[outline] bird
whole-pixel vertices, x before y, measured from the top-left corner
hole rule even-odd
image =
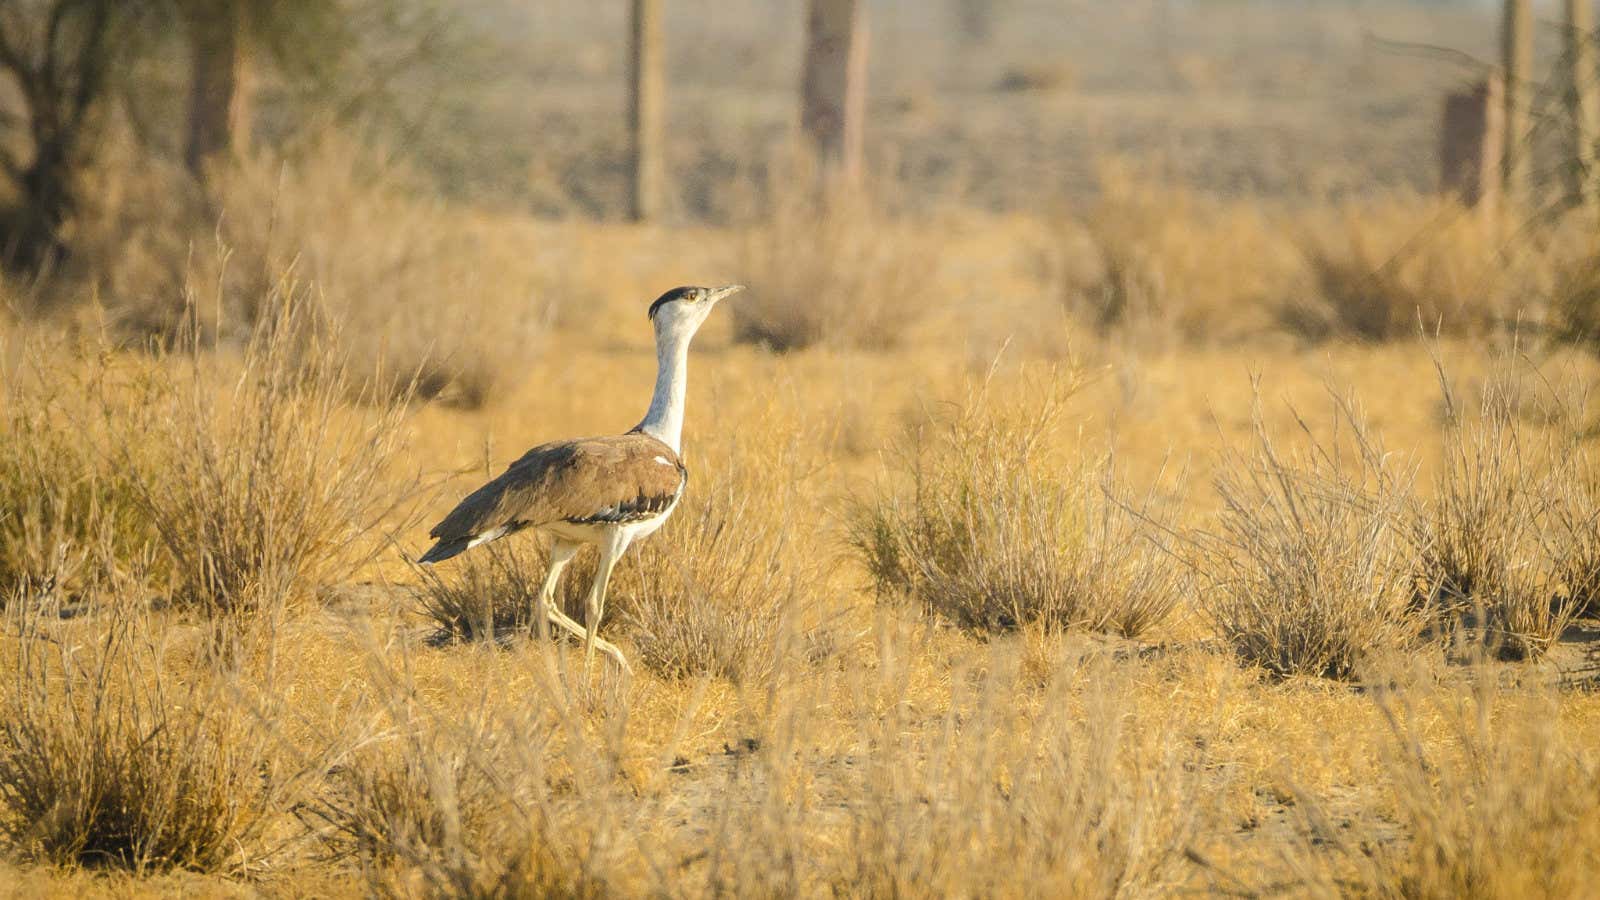
[[[694,336],[719,302],[745,289],[740,284],[715,287],[684,286],[667,291],[651,304],[647,313],[654,331],[658,369],[650,404],[641,422],[624,434],[546,442],[527,451],[498,476],[470,493],[429,532],[435,543],[417,562],[430,565],[452,558],[472,548],[530,528],[547,534],[552,541],[549,566],[542,584],[533,618],[542,632],[544,617],[584,642],[586,669],[597,648],[614,659],[628,676],[633,672],[619,648],[597,636],[611,570],[632,544],[658,530],[674,512],[688,484],[688,472],[680,453],[686,401],[688,350]],[[588,593],[586,623],[580,625],[559,608],[553,598],[563,570],[585,543],[597,547],[600,559]]]

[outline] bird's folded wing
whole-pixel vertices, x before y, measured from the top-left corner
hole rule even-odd
[[[670,507],[681,492],[687,475],[676,453],[661,441],[640,432],[621,435],[550,443],[534,448],[509,466],[503,474],[473,492],[431,530],[431,536],[442,541],[476,538],[499,529],[511,530],[566,521],[586,523],[625,522],[656,515]]]

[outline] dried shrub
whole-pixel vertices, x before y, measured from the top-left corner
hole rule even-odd
[[[447,207],[422,177],[391,157],[342,138],[325,135],[286,157],[266,154],[216,168],[207,180],[208,202],[201,203],[186,172],[130,165],[108,185],[95,223],[82,238],[84,258],[95,262],[98,293],[123,331],[174,339],[199,322],[203,340],[248,340],[251,330],[277,314],[267,299],[284,273],[293,270],[319,301],[330,327],[325,334],[352,384],[352,397],[382,401],[417,396],[474,409],[514,383],[548,324],[546,257],[529,250],[536,236],[526,225]],[[220,290],[197,310],[189,301],[192,284],[220,284]]]
[[[387,403],[375,409],[350,408],[344,401],[345,372],[336,354],[319,343],[309,325],[312,313],[305,295],[283,282],[263,302],[271,311],[253,333],[232,371],[194,346],[145,385],[146,395],[117,426],[122,457],[148,447],[153,457],[151,465],[128,464],[139,501],[158,533],[175,575],[174,601],[212,615],[246,614],[303,597],[324,583],[349,576],[383,546],[379,526],[393,525],[412,492],[407,483],[390,479],[390,465],[401,448],[403,403]]]
[[[768,187],[767,205],[759,221],[752,225],[742,248],[741,272],[745,272],[751,290],[731,305],[736,339],[786,351],[821,343],[881,348],[894,345],[908,329],[927,315],[938,257],[912,224],[889,215],[863,190],[816,190],[819,176],[805,167]]]
[[[407,723],[407,730],[360,751],[334,769],[322,802],[313,813],[331,827],[324,839],[338,856],[349,856],[382,864],[400,862],[423,867],[438,864],[453,851],[487,839],[498,819],[512,813],[494,774],[484,766],[483,733],[445,735],[421,722]]]
[[[258,868],[271,852],[264,835],[300,795],[311,770],[285,762],[277,740],[261,723],[277,713],[262,672],[217,666],[178,649],[159,624],[133,606],[108,603],[109,622],[63,622],[17,603],[7,622],[17,640],[13,688],[4,695],[0,747],[0,829],[16,848],[57,865],[115,866],[141,871],[177,868],[234,874]]]
[[[127,564],[138,562],[144,568],[157,532],[144,514],[129,466],[114,464],[106,438],[107,422],[128,413],[125,399],[118,394],[118,383],[139,376],[143,361],[113,359],[93,346],[56,340],[30,342],[0,388],[0,432],[8,437],[0,443],[0,593],[32,585],[69,597],[86,593]]]
[[[1176,890],[1193,873],[1186,855],[1207,814],[1199,791],[1204,752],[1176,736],[1177,720],[1152,721],[1134,698],[1133,675],[1102,660],[1066,666],[1046,689],[1036,713],[1015,702],[1022,686],[1014,659],[992,658],[990,672],[954,689],[941,740],[929,748],[913,737],[903,705],[884,704],[885,714],[862,724],[858,740],[865,749],[844,789],[853,798],[846,827],[852,852],[817,861],[831,892],[849,896],[915,896],[936,884],[938,891],[964,896],[998,896],[1017,888],[1019,875],[1043,895],[1085,897],[1160,895]],[[870,685],[885,701],[900,695],[893,686]],[[760,842],[767,836],[749,827],[732,832]],[[1074,681],[1090,686],[1078,695],[1069,687]]]
[[[1284,309],[1285,321],[1295,330],[1312,337],[1349,336],[1370,340],[1390,340],[1415,336],[1419,320],[1452,335],[1481,335],[1501,330],[1520,320],[1540,322],[1543,312],[1532,299],[1549,295],[1549,264],[1530,239],[1512,240],[1491,217],[1476,215],[1447,198],[1346,208],[1326,220],[1303,223],[1301,249],[1313,280],[1312,302],[1299,302]]]
[[[438,628],[436,639],[482,641],[530,631],[538,625],[533,616],[549,564],[548,549],[538,540],[524,535],[492,543],[459,557],[446,572],[434,567],[416,567],[421,580],[419,599],[420,609]],[[581,622],[586,593],[595,569],[592,554],[582,554],[567,565],[557,591],[557,603]]]
[[[1077,82],[1077,74],[1073,67],[1059,60],[1019,65],[1006,69],[995,82],[994,89],[1001,92],[1052,92],[1070,90]]]
[[[1416,603],[1430,615],[1439,633],[1448,638],[1468,636],[1507,659],[1537,658],[1547,651],[1566,629],[1589,587],[1586,583],[1562,585],[1563,578],[1590,578],[1573,570],[1584,557],[1582,521],[1590,517],[1570,481],[1578,476],[1571,466],[1582,457],[1553,453],[1547,438],[1525,429],[1506,390],[1503,374],[1488,385],[1476,414],[1462,408],[1446,387],[1447,432],[1432,499],[1416,507],[1410,524],[1418,550]],[[1580,543],[1564,545],[1555,539],[1563,522],[1580,530],[1571,535]],[[1560,493],[1579,503],[1561,513]],[[1449,383],[1440,364],[1441,385]]]
[[[1224,453],[1215,484],[1223,506],[1215,529],[1191,537],[1196,549],[1201,605],[1219,635],[1242,660],[1278,676],[1305,675],[1344,679],[1356,676],[1365,661],[1417,646],[1425,622],[1412,603],[1411,546],[1406,528],[1411,473],[1393,468],[1368,436],[1357,412],[1348,402],[1335,403],[1335,423],[1349,425],[1349,440],[1319,442],[1303,419],[1299,421],[1308,447],[1290,455],[1279,450],[1256,410],[1256,437],[1252,451]]]
[[[1600,469],[1588,454],[1572,450],[1573,455],[1564,459],[1566,476],[1555,480],[1550,486],[1555,494],[1550,504],[1551,526],[1545,533],[1546,551],[1554,561],[1553,582],[1558,592],[1557,603],[1569,606],[1574,616],[1600,616]]]
[[[1417,711],[1401,702],[1386,710],[1392,737],[1386,762],[1402,822],[1412,839],[1406,851],[1407,871],[1400,881],[1416,896],[1581,895],[1600,866],[1600,774],[1593,753],[1565,736],[1558,710],[1550,703],[1524,698],[1496,714],[1492,707],[1506,701],[1489,684],[1491,676],[1482,671],[1468,703],[1452,702],[1442,713],[1451,724],[1457,746],[1425,751]]]
[[[986,385],[975,389],[947,422],[921,422],[905,438],[889,476],[896,481],[855,507],[850,524],[851,546],[873,580],[880,599],[907,599],[968,629],[1003,632],[1036,622],[1051,628],[1081,628],[1136,636],[1167,616],[1181,592],[1183,572],[1166,558],[1143,522],[1160,522],[1164,515],[1152,497],[1130,498],[1118,489],[1108,467],[1062,465],[1049,460],[1048,445],[1076,380],[1052,375],[1047,389],[1030,405],[1004,410]]]
[[[511,896],[600,896],[600,883],[581,856],[594,814],[616,800],[607,793],[613,747],[591,744],[585,736],[578,710],[559,704],[548,713],[497,704],[463,708],[457,696],[441,704],[427,703],[416,681],[412,661],[398,665],[371,646],[366,696],[381,706],[389,727],[330,773],[329,785],[307,815],[327,826],[322,837],[336,858],[359,858],[375,893],[390,895]],[[549,698],[564,696],[564,689],[551,681],[536,685]],[[558,734],[577,744],[570,750],[558,740]]]
[[[1575,259],[1558,270],[1553,297],[1552,325],[1559,336],[1566,340],[1588,347],[1592,351],[1600,346],[1600,249],[1591,248],[1586,252],[1575,254]]]
[[[1281,298],[1295,291],[1300,274],[1293,248],[1258,210],[1206,199],[1192,192],[1138,178],[1124,167],[1109,167],[1100,173],[1100,195],[1084,223],[1090,243],[1098,250],[1098,266],[1064,281],[1063,301],[1067,308],[1102,332],[1127,331],[1152,337],[1197,340],[1228,338],[1268,330],[1274,323],[1269,312]]]
[[[718,472],[717,481],[694,489],[659,534],[636,548],[633,563],[614,581],[609,604],[626,624],[631,642],[644,666],[664,677],[718,676],[741,682],[757,681],[771,673],[780,653],[783,628],[816,579],[808,562],[795,560],[788,512],[794,502],[775,479],[764,479],[747,465],[741,472],[732,458],[706,464]]]

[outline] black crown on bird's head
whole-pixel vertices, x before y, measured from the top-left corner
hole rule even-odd
[[[648,311],[648,318],[653,320],[659,311],[664,305],[675,302],[698,303],[709,301],[716,301],[744,289],[742,285],[728,285],[722,287],[710,288],[695,286],[683,286],[674,288],[663,294],[652,303]]]
[[[648,318],[653,320],[660,308],[669,303],[681,301],[692,302],[698,302],[705,292],[704,288],[689,286],[681,286],[672,289],[663,294],[652,303],[648,311]]]

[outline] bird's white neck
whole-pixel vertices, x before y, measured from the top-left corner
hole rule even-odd
[[[657,337],[658,372],[650,407],[637,429],[656,438],[671,447],[674,452],[679,452],[686,399],[688,350],[692,334],[670,333]]]

